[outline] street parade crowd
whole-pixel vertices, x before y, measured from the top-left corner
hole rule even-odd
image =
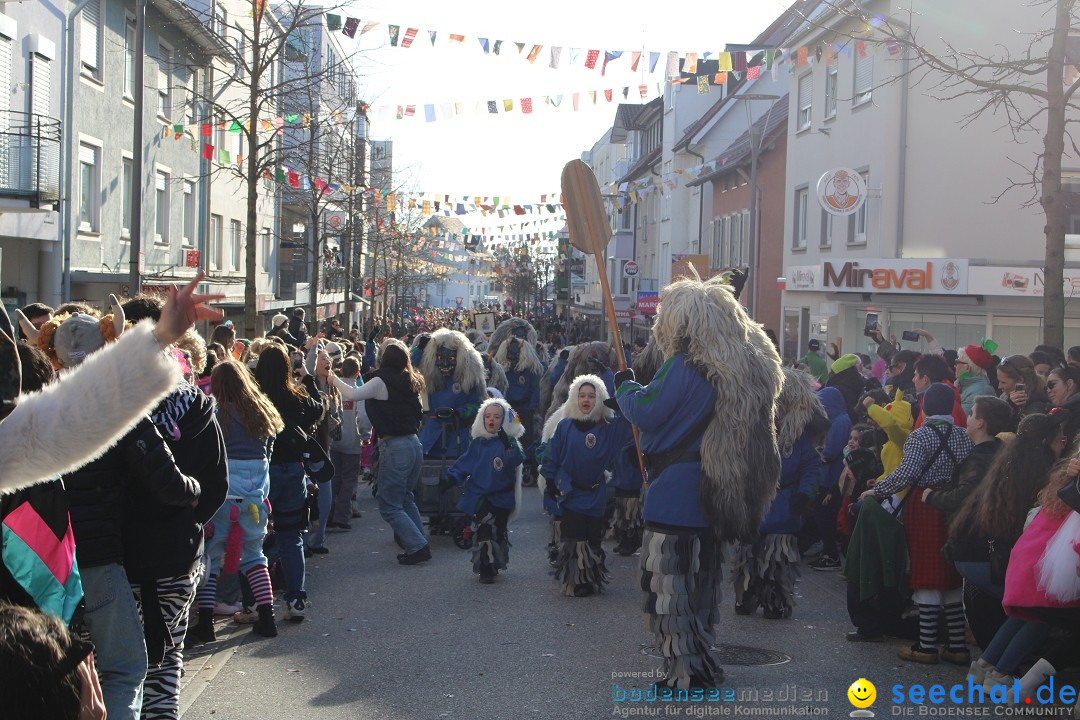
[[[718,686],[725,678],[713,652],[726,561],[738,617],[757,613],[779,622],[796,615],[795,585],[802,572],[836,572],[846,579],[852,643],[903,639],[898,658],[912,663],[955,663],[990,694],[1020,678],[1021,695],[1080,662],[1080,348],[999,348],[988,339],[947,350],[921,329],[917,352],[871,328],[874,354],[850,354],[812,339],[803,356],[782,361],[774,337],[748,317],[730,285],[681,277],[663,290],[649,341],[618,348],[550,315],[515,314],[499,308],[415,310],[408,319],[372,318],[364,326],[306,322],[303,309],[274,316],[263,337],[244,338],[194,291],[197,280],[167,297],[111,298],[110,307],[29,305],[0,322],[0,512],[4,527],[0,598],[0,703],[13,718],[177,718],[184,646],[213,642],[223,617],[273,639],[280,621],[299,623],[309,614],[305,558],[334,551],[331,530],[350,531],[361,519],[356,498],[372,491],[408,566],[435,561],[428,538],[442,532],[471,551],[469,568],[481,584],[494,584],[510,563],[509,524],[525,502],[542,502],[551,524],[547,555],[562,595],[601,596],[609,581],[605,554],[639,555],[642,608],[665,662],[657,690],[674,693]],[[490,333],[474,327],[476,309],[495,318]],[[205,338],[191,327],[202,320],[214,327]]]

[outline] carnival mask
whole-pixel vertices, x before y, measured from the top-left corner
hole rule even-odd
[[[506,356],[508,365],[512,368],[516,366],[521,354],[521,343],[523,342],[515,337],[510,340],[507,349]]]
[[[528,326],[524,324],[521,324],[514,327],[512,331],[512,335],[517,338],[524,340],[528,338]]]
[[[436,352],[436,367],[440,373],[446,376],[452,375],[455,371],[457,362],[457,351],[446,346],[440,346]]]

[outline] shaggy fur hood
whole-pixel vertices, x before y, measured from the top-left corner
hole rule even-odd
[[[664,355],[656,341],[655,336],[650,337],[645,347],[638,355],[633,364],[633,368],[635,375],[635,381],[642,385],[646,385],[650,382],[664,362]]]
[[[528,372],[539,375],[545,370],[533,345],[526,343],[515,337],[511,337],[499,346],[494,358],[504,369],[508,367],[507,355],[511,342],[516,342],[520,347],[520,353],[516,367],[511,369],[518,372]]]
[[[496,389],[501,393],[505,393],[508,387],[508,381],[503,366],[493,359],[485,355],[481,359],[487,358],[487,362],[491,363],[491,376],[488,382],[488,386]]]
[[[530,347],[535,347],[537,340],[537,334],[535,328],[526,320],[522,318],[512,317],[500,323],[489,339],[488,346],[489,351],[498,352],[506,340],[511,337],[514,329],[521,327],[527,327],[527,335],[526,339]]]
[[[443,386],[443,378],[436,368],[436,356],[438,348],[448,346],[456,350],[457,358],[454,381],[459,384],[463,393],[483,392],[486,387],[483,364],[480,354],[462,332],[442,328],[434,332],[424,351],[419,369],[426,381],[429,392],[441,390]]]
[[[563,417],[575,420],[597,422],[601,420],[610,420],[615,413],[603,404],[609,397],[606,388],[602,379],[592,374],[578,376],[569,387],[568,396],[562,407],[561,413]],[[596,391],[596,404],[588,415],[584,415],[578,406],[577,396],[581,386],[587,384],[592,385]]]
[[[700,373],[716,391],[715,412],[703,436],[700,451],[702,461],[700,496],[703,511],[721,540],[748,540],[754,536],[775,495],[780,473],[780,459],[777,445],[775,422],[776,403],[783,381],[779,355],[760,324],[753,321],[718,277],[703,281],[683,277],[663,289],[653,331],[665,358],[684,353],[687,365]]]
[[[470,328],[463,332],[477,350],[482,353],[487,351],[488,345],[488,340],[486,335],[478,329]]]
[[[596,368],[595,359],[610,368],[616,366],[617,361],[614,351],[608,343],[601,341],[593,341],[574,346],[569,355],[566,367],[559,381],[554,387],[551,404],[554,408],[560,406],[567,401],[571,384],[580,376],[586,374],[595,374]]]
[[[524,434],[525,429],[519,417],[506,400],[499,398],[492,398],[483,402],[480,406],[471,428],[471,438],[490,439],[498,434],[487,432],[484,426],[483,415],[486,408],[492,405],[499,405],[504,411],[502,427],[510,438],[519,438]]]
[[[826,411],[814,390],[814,378],[807,372],[793,368],[783,368],[784,377],[782,389],[776,405],[777,442],[781,452],[787,454],[801,435],[810,429],[812,443],[816,446],[821,444],[830,424]]]

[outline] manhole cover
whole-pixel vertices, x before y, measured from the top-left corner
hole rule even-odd
[[[721,644],[713,647],[718,663],[722,665],[735,665],[758,666],[783,664],[791,661],[791,656],[781,652],[772,650],[747,646]],[[644,655],[661,659],[662,657],[653,644],[642,644],[640,652]]]

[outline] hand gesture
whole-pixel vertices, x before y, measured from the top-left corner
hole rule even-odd
[[[1071,458],[1067,464],[1066,468],[1067,468],[1066,472],[1069,477],[1074,477],[1080,474],[1080,459],[1076,458]]]
[[[167,298],[153,332],[158,341],[164,346],[170,345],[180,338],[195,322],[202,320],[215,320],[223,317],[223,311],[207,306],[208,302],[224,299],[225,295],[221,294],[206,295],[194,292],[204,277],[204,273],[200,271],[193,280],[179,290],[174,286],[169,286]]]
[[[1015,390],[1009,393],[1009,398],[1013,405],[1022,409],[1026,404],[1029,398],[1026,390]]]

